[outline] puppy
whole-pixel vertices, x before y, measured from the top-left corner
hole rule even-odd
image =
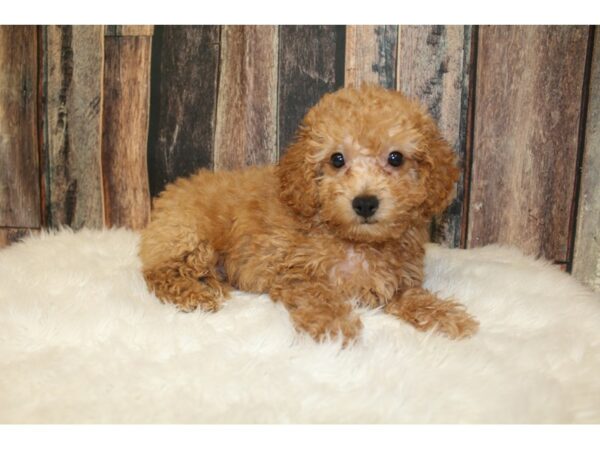
[[[353,311],[352,301],[371,308],[382,307],[384,311],[410,323],[420,330],[436,329],[452,338],[462,338],[474,334],[479,324],[458,303],[442,300],[423,288],[424,245],[428,237],[428,225],[433,215],[441,213],[450,202],[458,174],[455,155],[429,115],[420,106],[399,93],[374,86],[365,86],[358,88],[345,88],[325,96],[306,115],[292,144],[276,166],[215,173],[203,170],[188,178],[176,180],[155,200],[151,222],[142,234],[140,253],[145,281],[160,300],[174,304],[184,312],[199,308],[208,311],[218,311],[232,287],[248,292],[265,293],[286,307],[296,328],[317,340],[339,337],[346,343],[354,339],[361,331],[361,321]]]

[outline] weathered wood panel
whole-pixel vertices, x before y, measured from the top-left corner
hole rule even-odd
[[[105,36],[153,36],[154,27],[153,25],[105,25]]]
[[[399,32],[397,88],[409,96],[417,98],[427,106],[430,112],[439,125],[442,133],[457,153],[461,169],[461,176],[457,184],[457,194],[455,199],[435,226],[434,238],[452,247],[460,247],[461,231],[465,217],[464,209],[465,167],[466,137],[472,26],[401,26]]]
[[[398,25],[379,25],[373,26],[361,25],[346,26],[345,69],[345,86],[357,86],[364,82],[378,84],[384,87],[392,89],[396,87],[396,77],[398,34]]]
[[[31,234],[35,234],[39,233],[39,229],[25,228],[0,228],[0,249],[7,246],[11,244],[19,241]]]
[[[39,160],[37,136],[37,72],[38,68],[37,57],[37,30],[35,26],[0,26],[0,226],[15,227],[39,227],[41,222],[41,213],[39,179]]]
[[[153,46],[151,114],[148,156],[151,195],[156,196],[166,184],[181,176],[189,175],[201,167],[212,168],[219,52],[219,26],[156,26]]]
[[[149,86],[151,37],[106,37],[105,42],[104,95],[102,145],[102,160],[105,206],[105,221],[108,226],[126,226],[136,230],[145,226],[149,218],[150,204],[147,164],[147,140],[149,109]]]
[[[577,228],[575,234],[574,256],[572,266],[572,272],[574,276],[595,290],[600,291],[600,32],[596,29],[594,41],[589,84],[589,91],[584,149],[577,220]]]
[[[214,170],[239,168],[250,165],[262,165],[276,162],[278,157],[277,140],[277,37],[278,31],[276,26],[223,26],[221,33],[221,61],[218,93],[214,164]]]
[[[83,227],[102,227],[104,220],[101,157],[103,65],[104,61],[104,38],[102,26],[49,26],[44,28],[44,64],[46,68],[44,113],[44,151],[46,170],[44,177],[47,225],[53,227],[65,224],[76,229]]]
[[[574,192],[580,107],[589,28],[580,26],[487,26],[479,29],[479,39],[471,195],[469,211],[469,247],[496,242],[516,245],[528,253],[566,262],[569,230],[569,213]]]
[[[279,88],[278,99],[279,123],[278,142],[280,154],[284,152],[286,147],[291,142],[301,120],[310,107],[314,105],[325,93],[333,91],[344,84],[343,62],[345,47],[345,31],[343,26],[281,26],[279,37]]]

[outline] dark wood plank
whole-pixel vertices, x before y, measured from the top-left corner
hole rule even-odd
[[[277,139],[277,41],[278,30],[276,26],[223,26],[221,33],[221,59],[217,109],[216,132],[214,154],[214,170],[235,169],[250,165],[263,165],[276,162],[278,158]]]
[[[8,246],[13,243],[18,242],[27,237],[31,234],[35,234],[39,233],[39,229],[33,228],[0,228],[0,249]]]
[[[151,37],[105,37],[104,95],[102,147],[102,160],[105,206],[105,221],[108,226],[124,226],[134,229],[143,228],[149,220],[150,204],[147,163],[147,140],[149,109],[149,86]]]
[[[384,87],[392,89],[396,87],[396,78],[398,31],[398,25],[350,25],[346,27],[345,68],[345,86],[357,86],[364,82],[378,84]]]
[[[151,117],[149,137],[148,158],[151,195],[156,196],[166,184],[181,176],[187,176],[201,167],[212,168],[219,53],[219,26],[156,26],[153,40]]]
[[[344,69],[345,31],[343,26],[281,26],[279,37],[279,85],[278,102],[279,120],[278,143],[280,154],[284,152],[286,147],[291,142],[301,120],[310,107],[314,105],[325,93],[333,91],[344,85]]]
[[[594,39],[589,84],[589,90],[583,159],[575,237],[574,254],[572,265],[572,273],[575,277],[595,290],[600,292],[600,30],[596,27]]]
[[[37,72],[38,68],[37,55],[37,28],[33,26],[0,26],[0,226],[13,227],[39,227],[41,223],[40,189],[39,182],[39,160],[37,136]]]
[[[473,247],[495,242],[516,245],[528,253],[555,260],[567,261],[569,217],[575,182],[580,107],[589,28],[582,26],[486,26],[479,29],[479,38],[471,194],[469,210],[469,231],[468,246]]]
[[[46,166],[44,181],[48,226],[55,227],[66,225],[76,229],[84,227],[102,227],[104,220],[101,157],[103,67],[104,59],[104,38],[102,26],[48,26],[44,28],[45,87],[44,118],[44,150]]]
[[[398,89],[410,96],[417,98],[426,105],[438,124],[443,134],[458,155],[461,168],[461,176],[457,184],[457,194],[455,199],[441,218],[436,219],[433,236],[434,240],[453,247],[460,247],[461,229],[463,222],[464,187],[467,117],[472,26],[401,26],[399,32],[398,69]]]
[[[152,36],[154,31],[154,25],[107,25],[104,27],[106,36]]]

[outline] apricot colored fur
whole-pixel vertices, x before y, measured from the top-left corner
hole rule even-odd
[[[201,170],[189,178],[176,180],[155,200],[151,223],[142,233],[140,253],[147,285],[163,301],[173,303],[186,312],[198,307],[210,311],[218,311],[231,286],[245,291],[267,293],[286,307],[296,328],[319,340],[328,336],[350,341],[359,335],[362,323],[351,307],[353,299],[368,307],[379,307],[423,330],[435,328],[453,338],[469,336],[477,330],[478,324],[458,303],[442,300],[422,288],[424,249],[431,217],[443,211],[451,199],[458,172],[453,151],[441,136],[434,122],[419,104],[405,98],[402,94],[373,86],[346,88],[325,96],[307,113],[293,143],[276,166],[217,173]],[[380,201],[374,216],[365,219],[354,212],[351,201],[358,195],[375,195]],[[402,166],[394,167],[387,162],[391,151],[399,151],[404,157]],[[337,152],[344,154],[345,166],[336,169],[331,163],[331,155]]]

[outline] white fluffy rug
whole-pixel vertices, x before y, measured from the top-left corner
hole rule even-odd
[[[179,313],[172,306],[162,305],[145,289],[136,252],[138,235],[124,230],[46,234],[0,251],[0,423],[78,423],[83,422],[140,423],[273,422],[277,423],[504,422],[600,422],[600,298],[557,269],[508,249],[493,247],[464,251],[430,246],[427,256],[427,288],[460,299],[481,322],[481,330],[473,339],[458,342],[430,333],[422,333],[379,311],[363,312],[364,334],[354,347],[341,350],[338,343],[317,344],[294,332],[285,310],[265,297],[238,293],[219,313]]]

